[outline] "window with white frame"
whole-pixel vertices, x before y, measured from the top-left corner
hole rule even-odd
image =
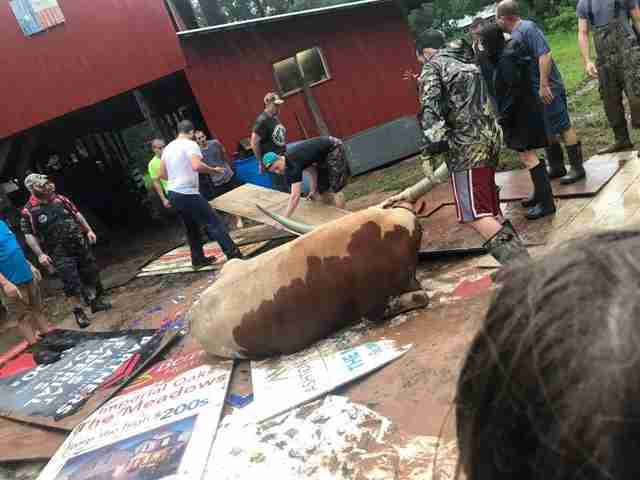
[[[303,82],[303,78],[310,86],[314,86],[330,79],[330,74],[322,51],[318,46],[302,51],[296,53],[295,57],[290,57],[277,62],[273,65],[274,77],[279,91],[282,96],[290,95],[298,92],[302,90]]]

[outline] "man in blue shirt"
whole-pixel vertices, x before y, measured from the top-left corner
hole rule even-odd
[[[510,34],[513,40],[521,42],[536,61],[531,64],[532,87],[544,106],[545,118],[550,139],[550,146],[546,149],[550,169],[549,178],[561,178],[561,184],[571,184],[584,179],[586,175],[583,165],[582,149],[575,130],[572,126],[568,111],[566,92],[561,75],[552,57],[550,48],[543,33],[535,23],[521,18],[519,5],[516,0],[504,0],[497,5],[496,20],[503,30]],[[571,167],[571,171],[566,175],[563,152],[558,140],[564,142]]]
[[[42,300],[39,285],[41,278],[40,272],[28,262],[15,236],[4,221],[0,220],[0,295],[9,315],[15,317],[18,329],[29,344],[35,344],[38,340],[40,334],[45,335],[49,330],[49,325],[44,315]]]

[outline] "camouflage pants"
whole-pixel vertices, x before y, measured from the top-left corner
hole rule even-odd
[[[619,20],[615,20],[607,26],[594,28],[593,33],[597,54],[597,63],[600,94],[609,123],[619,140],[628,140],[627,124],[623,102],[623,91],[629,100],[633,128],[640,128],[640,47],[634,31],[628,24]]]
[[[88,301],[88,294],[86,287],[101,289],[99,274],[99,270],[95,258],[85,240],[81,242],[67,242],[63,245],[57,245],[52,250],[51,257],[55,268],[62,281],[65,294],[69,297],[73,296],[83,298]]]
[[[341,140],[331,137],[334,147],[327,156],[325,168],[320,167],[318,172],[319,176],[319,189],[321,194],[327,191],[335,193],[339,192],[346,186],[351,175],[350,169],[346,159],[344,143]]]

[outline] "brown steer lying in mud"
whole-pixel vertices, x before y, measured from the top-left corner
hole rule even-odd
[[[296,352],[343,327],[365,318],[376,321],[428,304],[428,297],[414,277],[422,231],[416,217],[410,208],[383,209],[374,207],[344,217],[321,226],[291,242],[250,260],[232,260],[224,266],[218,278],[187,314],[193,333],[208,353],[229,358],[252,358]]]

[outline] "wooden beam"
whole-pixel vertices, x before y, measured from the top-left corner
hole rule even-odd
[[[330,136],[330,131],[312,92],[307,79],[305,78],[304,73],[297,59],[296,54],[293,57],[300,76],[305,102],[311,113],[312,117],[321,136]]]

